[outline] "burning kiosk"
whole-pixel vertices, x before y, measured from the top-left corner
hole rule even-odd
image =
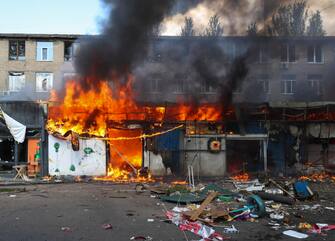
[[[58,172],[65,174],[72,174],[77,175],[81,172],[82,175],[92,175],[102,174],[103,164],[108,159],[108,167],[107,176],[111,176],[125,178],[132,170],[141,168],[143,159],[143,140],[150,137],[155,137],[182,127],[179,123],[188,119],[206,119],[217,120],[221,117],[217,112],[214,106],[202,106],[194,110],[192,106],[188,106],[181,104],[170,108],[141,106],[134,101],[134,94],[132,88],[132,78],[129,77],[127,85],[111,88],[107,82],[102,82],[98,88],[85,91],[76,81],[68,82],[64,99],[60,104],[56,93],[53,97],[53,103],[49,107],[49,117],[47,128],[50,134],[49,141],[50,162],[49,169],[50,173],[54,174]],[[77,169],[90,154],[93,156],[100,155],[100,160],[96,164],[102,168],[95,172],[88,171],[84,172],[83,169]],[[72,150],[69,150],[66,155],[61,157],[62,160],[71,155],[70,166],[66,172],[61,171],[59,165],[64,166],[58,157],[60,150],[69,145],[70,141],[72,142]],[[106,141],[108,144],[108,158],[103,154]],[[100,152],[96,153],[91,145],[99,146]],[[57,139],[68,139],[63,141],[56,141],[55,136],[60,137]],[[90,141],[80,140],[78,139],[91,139]],[[93,163],[88,161],[89,165],[93,165]],[[87,153],[89,148],[91,153]],[[77,166],[73,163],[77,162]],[[75,143],[79,144],[77,147]]]
[[[68,81],[64,98],[59,98],[55,92],[53,96],[53,101],[49,107],[49,119],[47,125],[47,129],[49,133],[49,174],[83,175],[106,176],[102,180],[127,180],[131,177],[136,178],[132,173],[138,174],[140,169],[144,167],[149,168],[154,174],[165,175],[169,167],[173,172],[183,174],[187,173],[187,166],[191,165],[196,167],[195,172],[201,176],[223,176],[226,172],[226,140],[239,137],[231,133],[227,135],[221,113],[222,107],[216,104],[206,104],[196,105],[182,103],[166,106],[150,106],[142,105],[135,101],[135,93],[132,87],[133,78],[129,76],[127,85],[111,87],[108,82],[100,82],[97,88],[86,91],[76,81]],[[254,138],[264,141],[267,137],[263,135]],[[62,153],[61,149],[66,149]]]

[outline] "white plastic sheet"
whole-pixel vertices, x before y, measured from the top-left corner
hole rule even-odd
[[[298,232],[293,230],[287,230],[282,233],[288,236],[300,239],[304,239],[308,237],[308,235],[303,233]]]
[[[3,116],[7,127],[14,138],[14,140],[18,142],[19,143],[23,143],[25,139],[26,130],[26,126],[20,123],[9,116],[3,111],[2,112]]]

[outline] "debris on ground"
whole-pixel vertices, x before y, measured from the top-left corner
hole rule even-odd
[[[66,232],[70,232],[71,230],[71,228],[69,227],[61,227],[61,231]]]
[[[103,224],[102,227],[103,229],[108,230],[113,229],[113,228],[112,224],[106,223],[108,224]]]
[[[288,236],[300,239],[304,239],[308,237],[308,235],[303,233],[298,232],[293,230],[287,230],[282,233]]]
[[[246,180],[235,178],[227,181],[230,183],[231,188],[225,188],[227,185],[216,183],[211,183],[207,185],[199,184],[192,188],[188,185],[174,184],[167,185],[165,184],[146,188],[153,194],[164,202],[170,202],[178,204],[169,210],[164,210],[169,222],[174,224],[182,231],[189,231],[199,236],[204,240],[223,240],[229,238],[227,235],[233,235],[239,233],[238,222],[244,221],[251,222],[257,222],[261,219],[266,219],[264,223],[271,229],[280,231],[285,235],[300,239],[309,237],[310,234],[324,234],[324,232],[335,229],[335,225],[309,223],[304,217],[306,212],[323,212],[327,210],[331,211],[335,209],[334,207],[328,204],[323,206],[319,199],[318,194],[310,186],[308,182],[294,179],[287,180],[281,179],[277,180],[271,179],[266,179],[262,182],[258,179],[251,180],[250,177],[243,176]],[[228,224],[234,221],[234,224]]]
[[[230,238],[236,239],[235,235],[245,232],[240,226],[241,222],[257,223],[282,236],[288,236],[299,239],[303,239],[313,236],[323,236],[335,229],[335,225],[328,219],[317,219],[322,215],[327,215],[335,210],[335,204],[329,198],[318,194],[319,190],[307,179],[282,178],[274,179],[266,177],[260,177],[252,180],[249,175],[242,174],[232,178],[209,183],[201,183],[191,187],[187,182],[183,181],[151,183],[150,184],[140,183],[132,185],[130,190],[124,191],[136,193],[138,198],[149,197],[160,201],[156,203],[159,209],[164,208],[165,220],[160,216],[153,215],[146,218],[147,222],[158,224],[158,220],[176,225],[179,230],[195,234],[203,240],[224,240]],[[106,197],[118,199],[131,197],[118,191],[114,194],[103,193]],[[132,236],[129,240],[152,240],[151,236]],[[136,211],[126,210],[125,215],[130,217],[138,215]],[[100,227],[106,230],[114,229],[112,224],[106,223]],[[71,227],[61,227],[62,232],[71,232]],[[16,193],[10,192],[4,195],[15,199]],[[53,181],[67,181],[62,177],[53,177]],[[32,194],[31,196],[49,197],[41,194]],[[76,179],[83,182],[85,178]],[[164,202],[170,202],[165,207]],[[2,188],[3,192],[7,190]]]
[[[133,236],[129,239],[131,240],[138,241],[144,240],[148,241],[152,240],[152,237],[148,236],[147,237],[143,236]]]

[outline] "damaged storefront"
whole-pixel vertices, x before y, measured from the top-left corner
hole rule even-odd
[[[247,124],[247,132],[241,134],[239,130],[235,128],[235,132],[232,131],[232,126],[238,126],[236,121],[231,123],[219,121],[215,122],[198,122],[194,121],[185,123],[184,128],[155,138],[147,142],[147,149],[144,161],[144,164],[152,170],[153,174],[164,175],[171,173],[178,175],[189,175],[190,169],[198,177],[222,177],[228,174],[235,174],[249,172],[263,172],[267,170],[267,150],[268,136],[265,131],[263,122],[257,122],[257,127],[253,127],[251,123]]]
[[[38,175],[48,175],[47,164],[48,166],[47,158],[48,158],[45,126],[46,112],[46,105],[42,103],[32,102],[7,101],[0,103],[1,110],[0,127],[0,161],[2,169],[11,170],[13,166],[22,165],[26,165],[28,176],[35,177]]]

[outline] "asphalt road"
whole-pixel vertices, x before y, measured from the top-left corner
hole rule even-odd
[[[126,241],[135,236],[151,237],[153,241],[167,241],[200,240],[200,238],[188,232],[182,233],[175,225],[164,222],[164,210],[171,208],[175,205],[168,203],[163,203],[158,199],[152,197],[148,191],[137,195],[134,189],[135,184],[125,185],[119,185],[96,183],[76,183],[72,184],[56,184],[27,186],[27,192],[0,192],[0,241],[74,241],[78,240],[85,241]],[[238,234],[225,235],[234,240],[298,240],[282,235],[282,230],[276,231],[267,226],[269,219],[265,218],[254,222],[239,221],[233,224],[240,230]],[[306,211],[305,216],[307,222],[318,222],[335,223],[335,211],[325,209],[322,213]],[[305,240],[335,240],[335,231],[328,231],[328,236],[312,235]],[[112,224],[112,229],[106,229],[101,226],[105,224]],[[330,205],[335,203],[330,201],[321,205]],[[153,219],[153,222],[148,222],[148,219]],[[331,199],[332,195],[326,197]]]

